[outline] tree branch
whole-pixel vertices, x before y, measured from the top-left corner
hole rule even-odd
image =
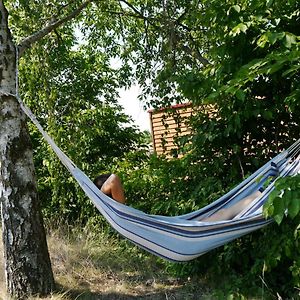
[[[144,16],[141,13],[137,14],[128,12],[123,10],[121,11],[115,11],[107,10],[102,12],[106,13],[119,16],[130,17],[137,19],[140,19],[146,21],[150,24],[156,29],[161,29],[161,28],[153,23],[154,21],[158,21],[160,19],[154,18],[152,18]]]
[[[125,0],[121,0],[119,1],[124,3],[134,11],[135,13],[144,17],[138,9],[137,9],[131,4],[127,1]]]
[[[201,55],[201,54],[191,34],[189,34],[189,39],[194,47],[195,54],[193,56],[205,66],[209,64],[209,61]],[[188,51],[192,54],[193,52],[191,48]]]
[[[32,44],[40,40],[52,31],[68,21],[76,17],[80,14],[82,10],[86,8],[92,0],[88,0],[84,2],[84,3],[71,13],[65,17],[59,20],[52,22],[39,31],[33,34],[22,40],[18,46],[19,56],[20,57],[23,55],[26,50],[32,46]]]
[[[113,13],[122,15],[121,14],[123,13],[124,16],[127,16],[136,18],[141,19],[148,22],[156,29],[160,29],[160,27],[154,24],[155,21],[159,21],[159,19],[158,18],[148,17],[144,16],[139,10],[127,1],[125,0],[119,0],[119,3],[121,3],[121,2],[125,4],[132,10],[133,10],[134,14],[132,14],[128,12],[124,11],[124,9],[122,9],[122,12],[110,12]]]

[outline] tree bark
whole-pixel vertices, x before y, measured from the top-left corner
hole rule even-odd
[[[30,295],[38,294],[43,295],[47,294],[54,289],[54,280],[51,266],[37,193],[37,187],[34,169],[31,144],[26,125],[25,117],[15,96],[16,90],[16,52],[8,26],[7,19],[7,13],[2,0],[0,4],[0,121],[0,192],[1,210],[5,263],[5,273],[8,295],[21,299],[26,299]]]

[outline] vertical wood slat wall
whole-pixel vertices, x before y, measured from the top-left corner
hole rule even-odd
[[[164,154],[169,155],[173,149],[178,149],[178,146],[174,142],[174,138],[178,137],[182,137],[189,134],[191,130],[188,124],[188,121],[193,114],[194,111],[191,103],[186,103],[172,106],[164,109],[156,110],[150,110],[149,112],[150,116],[152,136],[153,146],[154,151],[159,155]]]

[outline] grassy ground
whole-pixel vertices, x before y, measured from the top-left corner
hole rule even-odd
[[[112,235],[106,234],[86,228],[84,230],[79,227],[73,228],[64,227],[66,228],[54,229],[49,230],[48,239],[48,243],[53,269],[58,287],[58,292],[49,297],[43,299],[51,299],[56,300],[60,299],[69,300],[73,299],[84,300],[102,299],[107,300],[130,299],[151,299],[155,300],[166,299],[171,300],[214,299],[209,294],[206,284],[197,278],[193,279],[182,280],[168,276],[153,256],[149,255],[134,247],[125,246],[125,242]],[[0,247],[0,266],[1,270],[0,275],[0,299],[6,299],[4,292],[3,249]]]

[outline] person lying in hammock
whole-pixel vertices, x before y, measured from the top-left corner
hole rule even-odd
[[[264,190],[263,183],[265,184],[269,184],[275,180],[278,175],[279,170],[277,166],[274,162],[270,164],[273,168],[273,172],[276,172],[272,175],[268,175],[268,179],[262,182],[261,185],[258,190],[255,191],[251,194],[245,197],[236,203],[229,207],[225,208],[223,208],[214,213],[210,216],[203,219],[202,220],[202,221],[207,222],[211,222],[224,220],[228,220],[232,219],[245,209],[246,209],[249,204],[260,196]]]
[[[235,204],[227,208],[223,208],[218,211],[210,216],[203,219],[200,221],[207,222],[212,222],[224,220],[228,220],[232,219],[241,212],[254,200],[259,196],[262,194],[262,190],[259,190],[254,192],[248,196],[242,199]]]
[[[101,191],[113,199],[121,203],[125,204],[126,200],[124,190],[122,183],[120,179],[116,174],[112,174],[108,173],[109,174],[102,174],[95,178],[94,183]],[[207,222],[212,222],[224,220],[228,220],[232,219],[242,211],[253,201],[259,196],[260,196],[263,190],[261,187],[260,189],[256,191],[242,199],[238,202],[230,207],[221,209],[215,213],[210,216],[203,219],[200,221]]]
[[[126,201],[125,196],[124,189],[121,181],[119,177],[115,174],[107,173],[109,174],[102,174],[96,177],[94,181],[94,183],[102,192],[118,202],[125,204]]]
[[[112,174],[108,173],[109,174],[102,174],[95,178],[94,183],[102,192],[118,202],[125,204],[126,200],[124,190],[122,183],[120,179],[116,174]],[[210,216],[206,218],[202,219],[202,221],[207,222],[212,222],[224,220],[229,220],[233,218],[243,210],[255,199],[260,195],[261,195],[261,191],[257,191],[244,198],[237,203],[228,208],[224,208],[218,211]]]
[[[95,178],[94,183],[102,192],[117,201],[124,204],[126,202],[124,190],[122,183],[120,179],[116,174],[112,174],[108,173],[109,174],[102,174]],[[261,191],[257,191],[248,196],[241,200],[237,203],[230,207],[221,209],[209,217],[207,217],[201,221],[207,222],[211,222],[223,220],[228,220],[233,218],[244,209],[255,199],[261,194]]]

